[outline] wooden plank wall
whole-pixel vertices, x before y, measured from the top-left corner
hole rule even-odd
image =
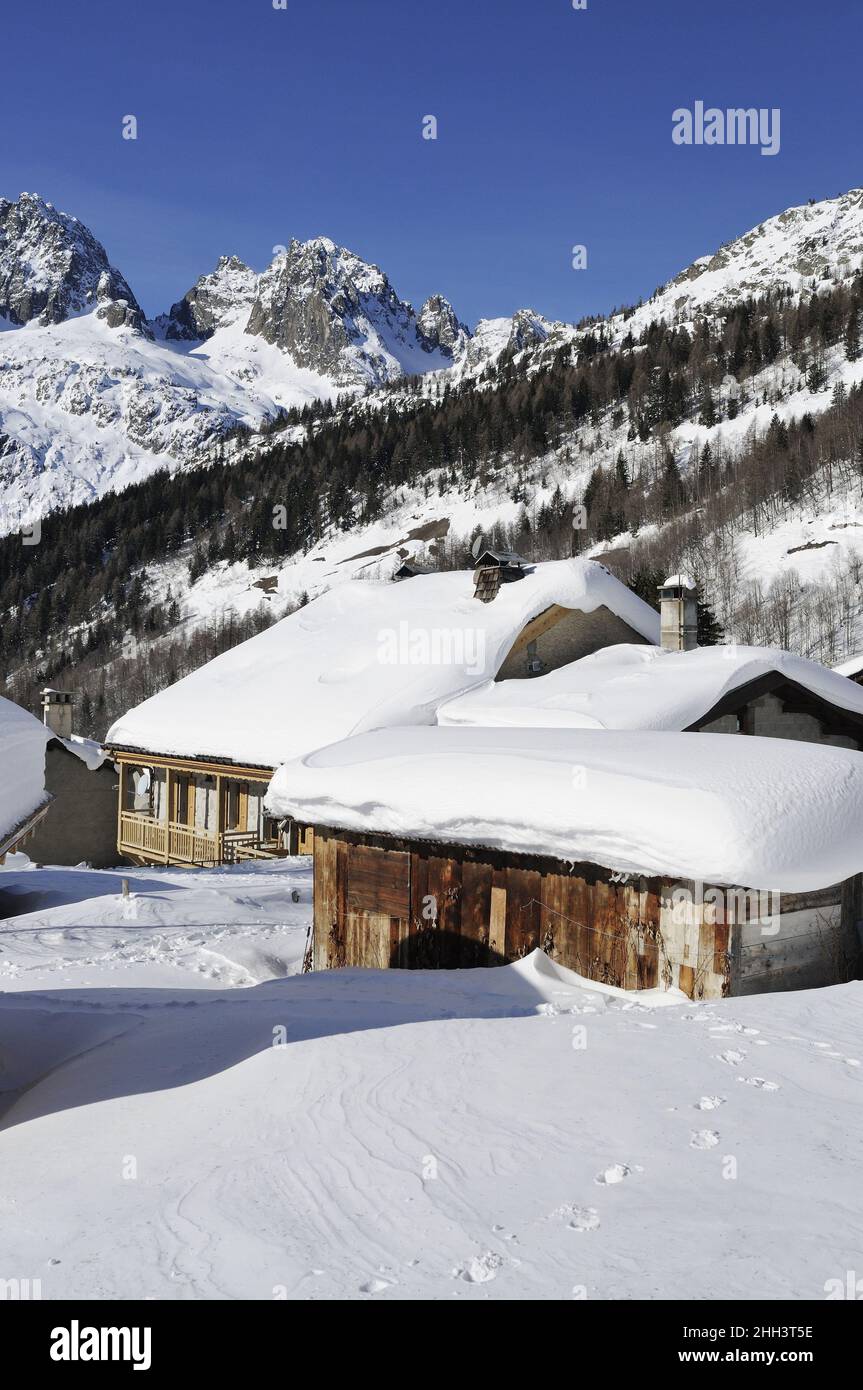
[[[861,971],[861,944],[858,926],[861,920],[861,879],[859,875],[843,883],[810,893],[780,895],[776,917],[766,930],[760,921],[742,922],[736,931],[733,967],[733,994],[744,994],[820,987],[859,978]]]
[[[719,911],[704,888],[633,875],[622,879],[592,865],[575,866],[476,849],[415,843],[317,829],[314,836],[314,968],[364,967],[459,968],[512,962],[540,947],[556,962],[588,978],[628,989],[679,988],[692,999],[707,999],[771,988],[796,988],[858,977],[861,965],[858,924],[863,918],[863,885],[859,877],[817,894],[782,896],[777,929],[764,932],[742,890],[726,889]],[[690,890],[682,906],[673,896],[680,888]]]
[[[558,963],[588,977],[624,988],[679,987],[695,998],[718,997],[729,990],[728,928],[703,923],[703,912],[682,925],[672,922],[670,889],[656,880],[644,878],[616,882],[608,872],[585,864],[570,873],[555,861],[542,861],[535,867],[520,857],[485,851],[383,840],[317,829],[315,833],[314,967],[318,969],[345,967],[455,968],[511,962],[539,947]]]

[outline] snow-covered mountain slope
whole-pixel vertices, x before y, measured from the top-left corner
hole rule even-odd
[[[616,315],[611,319],[613,341],[630,330],[636,337],[651,321],[689,322],[700,313],[718,313],[745,299],[787,288],[794,296],[817,289],[821,283],[846,281],[863,269],[863,188],[854,189],[839,197],[787,209],[712,253],[702,256],[654,294],[630,316]]]
[[[45,326],[36,323],[0,334],[0,526],[8,532],[55,507],[82,502],[141,478],[157,469],[206,459],[216,439],[241,422],[251,425],[277,407],[265,384],[236,380],[226,369],[213,369],[207,357],[183,352],[126,328],[113,328],[96,312]],[[311,378],[306,397],[317,395],[322,382]]]
[[[489,382],[502,356],[524,371],[561,348],[577,349],[585,334],[600,332],[612,345],[657,319],[691,325],[695,315],[718,315],[740,299],[784,286],[794,295],[855,275],[863,263],[863,189],[833,200],[788,210],[688,268],[639,308],[578,328],[523,309],[511,317],[483,319],[471,334],[445,299],[433,295],[417,313],[397,296],[384,272],[325,238],[291,243],[261,275],[234,257],[224,257],[165,314],[146,324],[130,288],[86,227],[30,194],[0,206],[0,530],[14,529],[57,505],[88,500],[162,467],[186,467],[209,461],[227,433],[240,424],[253,429],[283,408],[365,391],[368,406],[392,406],[400,378],[422,372],[431,393],[446,383]],[[578,474],[586,445],[595,466],[627,443],[625,429],[574,441]],[[702,427],[685,422],[671,442],[684,461],[693,444],[704,445]],[[741,437],[755,419],[742,410],[731,432]],[[831,398],[824,392],[806,408],[823,409]]]
[[[434,295],[418,314],[398,297],[383,272],[325,238],[293,243],[260,275],[235,257],[225,257],[164,315],[147,324],[130,288],[87,228],[34,195],[23,194],[18,203],[0,200],[0,478],[3,484],[0,529],[9,531],[60,505],[86,501],[161,468],[205,463],[228,432],[241,425],[253,428],[283,409],[395,381],[405,375],[448,369],[470,337],[446,299]]]

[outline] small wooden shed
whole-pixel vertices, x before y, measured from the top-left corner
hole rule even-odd
[[[712,735],[662,734],[599,735],[545,730],[404,729],[353,739],[279,770],[269,793],[270,805],[315,819],[313,968],[457,968],[514,962],[537,948],[584,977],[627,989],[678,988],[694,999],[830,984],[860,975],[863,755],[762,739],[750,764],[746,745]],[[836,785],[831,851],[824,850],[823,825],[810,841],[810,859],[782,853],[782,817],[769,808],[807,782],[823,817],[822,789]],[[809,809],[798,804],[785,815],[790,845],[806,844]],[[692,772],[704,754],[703,786]],[[718,782],[710,755],[723,763]],[[644,871],[632,866],[640,853]]]

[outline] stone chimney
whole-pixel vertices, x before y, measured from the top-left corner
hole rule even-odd
[[[42,692],[43,723],[57,737],[65,739],[71,738],[72,732],[72,714],[74,698],[71,693],[45,688]]]
[[[659,587],[661,602],[661,647],[663,651],[676,652],[694,650],[697,646],[697,587],[691,578],[683,574],[674,574]]]

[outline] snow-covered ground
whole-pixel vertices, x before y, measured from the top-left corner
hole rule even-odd
[[[132,897],[122,899],[118,873],[10,868],[0,873],[0,890],[12,889],[20,912],[0,923],[4,994],[0,995],[0,1211],[3,1233],[0,1277],[41,1279],[42,1297],[495,1299],[556,1298],[825,1298],[825,1284],[859,1268],[863,1213],[856,1163],[863,1141],[863,1054],[859,1024],[863,985],[694,1005],[675,996],[630,995],[584,982],[535,955],[512,967],[460,972],[339,972],[295,977],[309,910],[309,863],[291,860],[274,870],[210,873],[127,871]]]
[[[115,986],[224,988],[248,986],[299,971],[311,912],[311,859],[299,858],[271,864],[226,867],[216,871],[125,867],[109,871],[84,868],[34,867],[25,854],[9,855],[5,869],[0,866],[0,992]]]

